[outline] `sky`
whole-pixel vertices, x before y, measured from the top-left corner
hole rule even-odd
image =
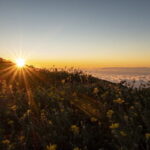
[[[18,57],[22,57],[25,58],[28,64],[32,64],[36,66],[47,67],[54,65],[61,67],[65,66],[86,67],[150,67],[150,0],[0,0],[0,57],[8,59],[14,60]]]

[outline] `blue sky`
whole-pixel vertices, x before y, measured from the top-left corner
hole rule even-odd
[[[113,67],[120,66],[126,67],[129,66],[137,67],[146,66],[150,66],[150,11],[150,0],[80,0],[0,0],[0,56],[7,58],[13,59],[19,55],[21,50],[22,55],[31,63],[39,65],[39,64],[46,65],[57,64],[65,65],[90,66],[96,67],[103,66]]]

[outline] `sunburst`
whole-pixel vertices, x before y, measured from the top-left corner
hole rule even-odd
[[[18,58],[17,60],[16,58],[16,63],[17,67],[22,68],[26,65],[25,61],[26,60],[22,58]]]

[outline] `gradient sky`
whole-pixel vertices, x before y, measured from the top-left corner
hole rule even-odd
[[[150,67],[150,0],[0,0],[0,57],[10,59],[14,59],[21,56],[27,59],[27,63],[39,66],[49,66],[53,65],[60,66],[96,67]]]

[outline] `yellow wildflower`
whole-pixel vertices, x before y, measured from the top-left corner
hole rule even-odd
[[[107,111],[107,117],[110,118],[111,118],[114,113],[114,111],[110,109],[110,110]]]
[[[71,130],[74,134],[78,134],[79,132],[79,127],[75,125],[73,125],[71,126]]]
[[[48,150],[56,150],[57,149],[57,145],[55,144],[51,145],[49,145],[45,148]]]
[[[96,94],[100,91],[99,90],[98,88],[94,88],[93,93]]]
[[[26,113],[28,114],[26,115],[30,115],[31,114],[31,110],[29,108]]]
[[[25,136],[20,136],[19,139],[21,142],[25,139]]]
[[[115,103],[121,104],[125,102],[123,99],[119,98],[117,99],[112,101]]]
[[[59,110],[62,112],[64,112],[64,108],[63,108]]]
[[[46,121],[47,119],[44,111],[41,111],[41,120]]]
[[[97,122],[97,118],[93,117],[91,117],[91,122]]]
[[[47,122],[51,125],[53,125],[53,122],[50,120]]]
[[[120,135],[124,136],[128,136],[127,135],[124,131],[120,131]]]
[[[146,133],[145,136],[147,140],[150,139],[150,133]]]
[[[65,91],[60,91],[61,96],[62,95],[65,95]]]
[[[62,97],[59,99],[62,101],[65,99]]]
[[[14,105],[11,107],[11,110],[16,111],[17,107],[18,106]]]
[[[64,78],[61,82],[63,85],[65,83],[65,79]]]
[[[109,127],[109,128],[114,129],[118,128],[119,127],[119,123],[112,123]]]
[[[1,142],[4,144],[10,144],[10,141],[7,139],[6,139]]]

